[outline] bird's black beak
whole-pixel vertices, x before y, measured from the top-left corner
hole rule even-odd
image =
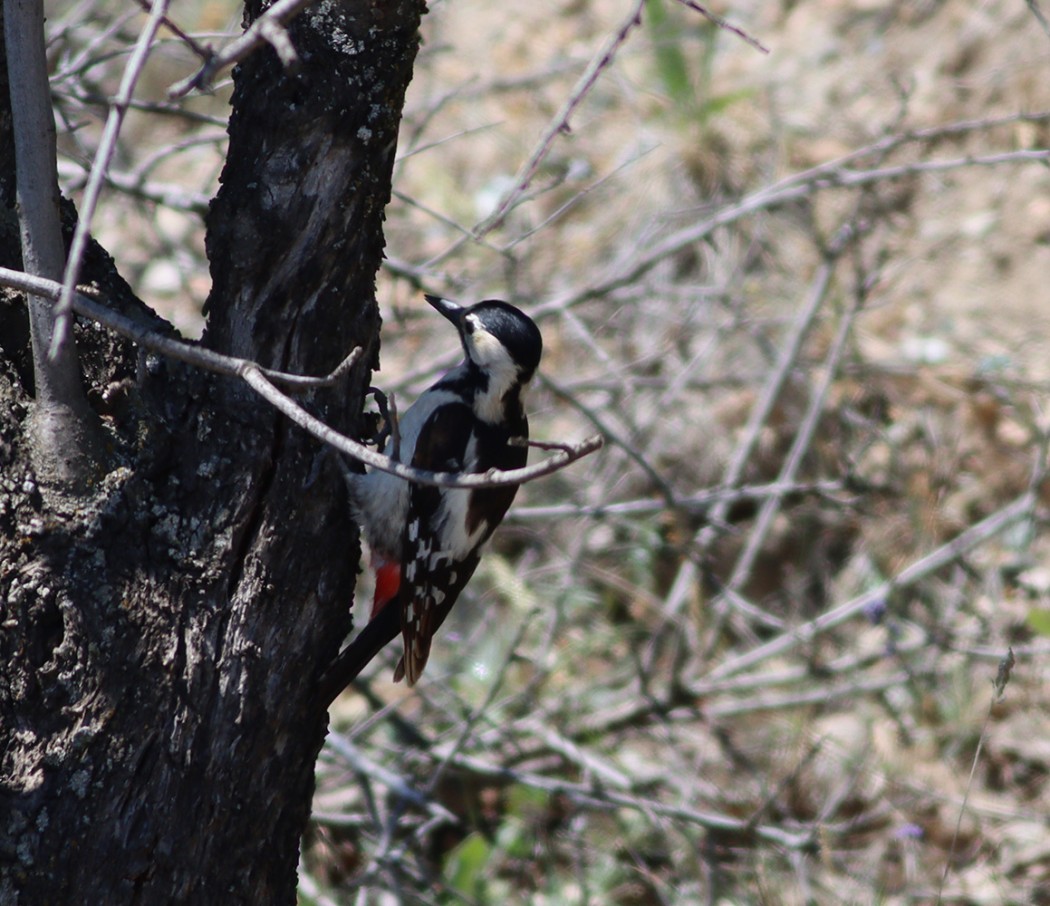
[[[451,301],[435,295],[425,294],[425,298],[429,304],[459,329],[461,325],[461,320],[464,308]]]

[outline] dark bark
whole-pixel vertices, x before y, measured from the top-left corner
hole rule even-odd
[[[0,300],[0,903],[294,903],[298,844],[309,810],[315,761],[328,719],[316,683],[350,626],[349,607],[359,554],[340,479],[316,444],[237,383],[142,355],[86,324],[77,328],[90,400],[106,422],[115,467],[85,499],[53,498],[38,491],[26,449],[26,414],[32,390],[21,299]],[[214,281],[206,340],[211,347],[289,371],[324,374],[360,343],[374,356],[378,325],[374,286],[401,106],[415,54],[421,1],[324,4],[301,15],[289,28],[302,62],[295,73],[284,73],[272,51],[264,49],[237,69],[230,149],[221,189],[208,218],[208,247]],[[348,433],[354,434],[369,373],[362,364],[340,388],[312,393],[306,404]],[[84,270],[116,307],[147,318],[97,247]],[[0,264],[19,266],[7,171],[0,172]],[[9,134],[0,134],[0,163],[9,168]],[[11,119],[0,109],[0,130]]]

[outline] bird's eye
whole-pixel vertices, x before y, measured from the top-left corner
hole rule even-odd
[[[464,320],[464,328],[467,333],[471,334],[475,331],[476,325],[474,318],[468,318]]]

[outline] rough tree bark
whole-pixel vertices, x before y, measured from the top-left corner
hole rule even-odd
[[[88,323],[75,328],[90,399],[106,423],[113,467],[86,497],[62,497],[41,492],[26,451],[26,431],[33,391],[24,300],[7,292],[0,301],[0,903],[293,903],[298,844],[309,811],[314,763],[328,720],[315,684],[348,630],[357,548],[339,477],[311,440],[237,383],[140,353]],[[379,333],[374,288],[401,108],[417,47],[422,0],[348,0],[309,8],[288,29],[302,61],[294,73],[284,72],[271,49],[262,50],[236,69],[228,162],[207,222],[213,280],[205,344],[286,371],[323,375],[359,343],[369,352],[342,387],[312,393],[307,405],[353,436]],[[10,113],[6,83],[0,89],[0,265],[21,264],[13,193]],[[113,306],[140,319],[154,317],[132,297],[103,251],[94,246],[83,273]]]

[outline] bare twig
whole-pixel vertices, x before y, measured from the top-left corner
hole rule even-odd
[[[139,10],[130,7],[115,16],[81,48],[67,59],[60,58],[55,61],[57,65],[51,79],[52,87],[73,80],[79,82],[88,71],[96,65],[105,45],[122,34],[125,27],[139,15]],[[67,21],[52,22],[54,29],[50,39],[56,41],[61,40],[70,31],[73,24],[81,24],[84,16],[83,7],[76,6],[71,9]]]
[[[238,378],[245,367],[250,366],[259,370],[269,379],[294,389],[309,389],[331,385],[350,368],[360,353],[356,349],[330,374],[320,378],[286,373],[263,368],[250,361],[220,354],[206,348],[162,335],[130,318],[121,315],[83,294],[92,290],[84,286],[74,297],[74,311],[143,346],[168,357],[211,372]],[[61,291],[61,283],[0,267],[0,284],[51,299],[57,299]]]
[[[44,39],[44,17],[41,5],[30,0],[5,0],[4,32],[8,65],[16,162],[16,186],[23,261],[27,273],[50,279],[60,276],[65,260],[59,213],[59,196],[56,178],[56,133],[50,101]],[[75,348],[66,347],[48,363],[47,353],[58,331],[52,306],[37,294],[30,294],[29,301],[35,377],[38,403],[59,403],[80,407],[77,401],[83,399]]]
[[[845,230],[838,237],[832,251],[821,264],[812,282],[808,300],[796,317],[790,334],[783,343],[777,361],[749,415],[748,420],[724,474],[723,487],[731,488],[738,484],[757,444],[761,433],[796,363],[804,341],[823,306],[834,269],[837,255],[851,234]],[[680,610],[696,583],[698,568],[695,562],[688,560],[682,564],[667,596],[666,614],[671,617]],[[711,512],[708,525],[699,532],[697,540],[701,548],[712,543],[718,526],[723,523],[731,500],[717,502]]]
[[[90,236],[91,225],[102,187],[128,107],[157,33],[166,18],[168,0],[153,0],[151,14],[142,31],[126,67],[116,96],[110,109],[80,207],[78,220],[66,262],[62,292],[54,311],[56,321],[55,332],[51,342],[50,355],[57,358],[63,345],[68,342],[73,300],[84,256]]]
[[[833,382],[837,377],[839,365],[846,348],[846,342],[855,319],[861,308],[863,299],[858,297],[841,319],[835,338],[827,354],[820,381],[813,391],[804,417],[777,477],[777,483],[789,485],[794,481],[812,441]],[[746,584],[766,538],[781,507],[782,498],[771,494],[763,503],[744,549],[734,565],[733,571],[727,584],[729,588],[738,591]],[[843,249],[843,243],[838,243],[827,266],[833,267],[834,259]],[[846,230],[846,235],[852,235],[852,230]]]
[[[415,788],[408,779],[369,758],[364,752],[343,734],[330,730],[325,740],[325,746],[340,757],[356,772],[365,774],[387,787],[390,791],[406,801],[429,812],[433,816],[454,824],[459,823],[455,815],[433,800],[431,792],[424,792]]]
[[[583,73],[560,110],[556,114],[544,132],[531,156],[521,167],[510,190],[504,194],[491,214],[472,231],[474,238],[480,238],[500,225],[521,194],[527,190],[533,178],[552,147],[557,136],[570,131],[570,119],[593,88],[602,74],[612,63],[617,53],[626,42],[631,32],[640,24],[645,0],[637,0],[617,30],[608,40]]]
[[[862,613],[866,608],[886,599],[895,591],[906,588],[962,557],[975,548],[1019,521],[1031,517],[1037,498],[1033,492],[1028,491],[1003,508],[963,531],[953,539],[905,568],[893,579],[863,594],[852,599],[776,638],[714,668],[707,676],[712,680],[726,677],[750,668],[770,658],[783,654],[811,641],[819,635]]]
[[[186,211],[202,216],[207,212],[210,199],[205,193],[195,192],[180,185],[145,180],[133,174],[127,173],[107,172],[104,178],[105,184],[132,196],[177,210]],[[68,187],[75,187],[88,179],[91,173],[71,161],[60,161],[58,168],[58,173]]]
[[[1050,161],[1050,149],[1002,151],[994,154],[909,163],[895,166],[861,170],[848,169],[845,165],[861,156],[859,152],[822,164],[759,189],[735,203],[724,206],[708,218],[671,234],[637,256],[624,267],[592,285],[574,291],[567,296],[550,300],[539,312],[573,305],[588,299],[599,298],[621,287],[630,285],[670,256],[707,238],[720,229],[749,216],[807,198],[817,191],[861,187],[920,173],[943,172],[974,166],[996,166],[1006,164]],[[877,154],[887,144],[887,140],[864,149],[863,155]],[[941,133],[931,132],[927,140],[935,140]],[[926,138],[921,132],[909,140]]]
[[[181,97],[194,90],[205,90],[219,71],[242,60],[265,43],[271,43],[284,65],[289,66],[296,62],[297,56],[284,26],[301,11],[312,0],[279,0],[257,18],[242,35],[217,53],[212,53],[197,72],[171,86],[167,95],[172,98]]]
[[[687,513],[705,515],[718,503],[734,503],[751,500],[760,501],[773,496],[804,495],[828,496],[843,493],[846,489],[842,481],[829,481],[805,483],[778,482],[750,485],[734,488],[717,488],[701,491],[695,494],[677,497],[674,502],[675,508]],[[612,516],[644,516],[667,510],[667,500],[648,498],[590,505],[571,503],[514,507],[505,518],[514,521],[551,520],[561,518],[600,518]]]
[[[522,484],[553,473],[598,450],[603,444],[602,436],[595,435],[577,444],[569,445],[561,452],[532,466],[507,471],[493,470],[476,474],[425,471],[406,466],[384,455],[371,450],[337,432],[309,413],[276,388],[255,364],[249,363],[240,375],[252,388],[301,427],[334,448],[367,465],[414,483],[447,488],[485,488]]]
[[[492,213],[471,232],[476,240],[500,225],[509,211],[530,185],[533,178],[550,151],[557,136],[571,131],[570,119],[594,87],[603,72],[611,66],[616,55],[626,42],[632,31],[641,24],[644,0],[639,0],[584,71],[563,105],[542,135],[533,153],[518,172],[512,187],[501,199]],[[706,17],[720,28],[730,31],[763,52],[769,53],[764,46],[741,29],[732,25],[692,0],[679,0],[682,4]]]
[[[208,55],[208,48],[200,44],[190,35],[181,28],[169,17],[165,15],[163,19],[164,26],[181,41],[189,47],[194,53],[203,58]],[[149,0],[136,0],[137,4],[146,12],[151,12]]]
[[[588,418],[595,427],[601,432],[601,436],[611,438],[612,442],[621,449],[643,470],[654,486],[664,497],[669,508],[674,506],[674,492],[663,478],[630,443],[618,437],[616,433],[594,409],[586,406],[572,395],[565,392],[551,378],[540,376],[544,385]]]
[[[177,103],[137,98],[133,98],[128,105],[128,109],[153,115],[178,119],[188,124],[203,124],[221,127],[224,131],[229,122],[227,117],[189,109]],[[83,86],[77,85],[68,96],[83,104],[94,105],[108,105],[109,97],[90,91],[85,90]]]
[[[258,19],[259,33],[262,38],[273,47],[284,68],[289,69],[298,64],[299,60],[298,55],[284,26],[276,19],[264,15]]]
[[[783,712],[790,709],[827,704],[845,699],[854,700],[891,689],[898,688],[914,680],[919,671],[898,671],[891,674],[863,674],[859,676],[850,676],[839,682],[822,682],[811,688],[777,695],[760,694],[750,695],[740,700],[713,704],[703,710],[709,719],[730,719],[763,712]]]
[[[522,730],[530,738],[538,740],[579,768],[584,775],[593,778],[597,784],[623,790],[630,790],[634,784],[632,778],[617,766],[589,751],[561,733],[543,716],[532,715],[518,722],[517,728]]]
[[[741,28],[730,23],[721,17],[713,13],[704,6],[692,0],[676,0],[682,5],[702,15],[719,28],[733,33],[750,45],[763,53],[769,54],[769,49]]]
[[[483,488],[522,484],[553,473],[598,450],[604,442],[597,434],[577,444],[567,444],[557,454],[531,466],[508,471],[492,470],[477,474],[425,471],[406,466],[368,448],[334,430],[302,408],[276,387],[277,382],[296,389],[330,385],[353,364],[356,351],[329,375],[320,378],[295,375],[272,371],[248,360],[227,356],[164,336],[110,310],[79,292],[72,297],[75,311],[155,351],[212,372],[240,378],[278,409],[314,436],[356,460],[414,483],[450,488]],[[0,284],[54,298],[60,293],[60,284],[0,267]]]
[[[791,832],[772,825],[762,824],[750,827],[748,821],[724,814],[668,804],[626,792],[611,791],[598,786],[572,782],[492,764],[474,756],[461,753],[452,757],[453,764],[483,775],[514,782],[526,787],[564,795],[578,804],[606,810],[628,808],[646,813],[669,817],[713,830],[750,832],[759,838],[790,848],[804,848],[812,842],[815,831]],[[433,753],[435,759],[445,758],[444,747]]]
[[[1050,38],[1050,21],[1043,12],[1036,0],[1026,0],[1027,6],[1042,28],[1047,37]]]
[[[519,623],[514,637],[506,647],[499,668],[493,671],[494,675],[482,702],[474,708],[462,723],[444,758],[439,762],[428,783],[427,788],[429,795],[439,789],[453,758],[463,749],[478,722],[486,717],[503,686],[509,668],[523,640],[532,616],[537,612],[534,606],[530,612],[530,616]]]
[[[986,711],[971,764],[970,770],[948,852],[939,884],[935,903],[939,905],[942,901],[944,887],[950,871],[961,830],[962,822],[973,786],[974,779],[995,705],[1003,696],[1015,663],[1013,650],[1008,647],[1007,654],[1001,658],[996,677],[993,681],[994,694]]]

